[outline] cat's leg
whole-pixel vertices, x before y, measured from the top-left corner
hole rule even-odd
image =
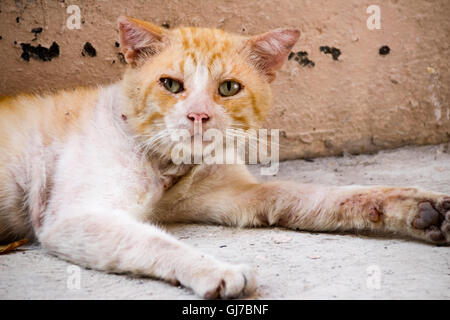
[[[38,238],[44,248],[51,253],[68,261],[90,268],[118,273],[130,273],[162,279],[174,284],[181,284],[192,289],[197,294],[206,298],[231,298],[250,294],[255,287],[255,279],[252,270],[244,265],[232,265],[221,262],[210,256],[202,253],[179,241],[155,226],[137,221],[122,211],[110,212],[78,210],[74,208],[68,208],[58,212],[46,212],[45,220],[38,233]]]
[[[220,176],[212,175],[201,182],[199,192],[171,206],[176,219],[184,221],[198,221],[239,226],[280,226],[294,229],[316,231],[349,231],[368,230],[383,233],[394,233],[436,243],[450,243],[450,196],[414,188],[398,188],[378,186],[370,187],[357,186],[337,187],[299,184],[291,182],[274,182],[258,183],[247,178],[243,168],[229,167],[223,169],[229,173],[220,172]]]

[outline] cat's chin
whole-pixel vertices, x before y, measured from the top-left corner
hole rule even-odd
[[[203,140],[201,134],[200,136],[196,136],[192,135],[190,140],[182,142],[181,145],[182,143],[183,148],[191,150],[191,154],[194,155],[198,153],[198,154],[202,154],[203,150],[205,150],[205,148],[212,148],[216,147],[216,142],[215,144],[214,139],[210,139],[206,140],[203,136]]]
[[[200,141],[204,143],[208,144],[214,141],[213,140],[211,137],[210,137],[200,134],[194,134],[192,135],[191,136],[191,143],[194,143],[196,141]]]

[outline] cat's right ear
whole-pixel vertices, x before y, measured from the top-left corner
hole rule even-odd
[[[120,42],[121,49],[127,63],[134,65],[140,58],[158,53],[161,49],[167,36],[166,31],[156,25],[152,24],[148,22],[128,17],[122,16],[118,18]]]

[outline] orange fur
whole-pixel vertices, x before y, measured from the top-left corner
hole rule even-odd
[[[271,101],[271,93],[265,76],[248,59],[248,54],[244,52],[246,38],[240,36],[227,33],[222,30],[202,28],[181,28],[173,30],[163,30],[154,25],[131,19],[139,26],[156,34],[163,39],[168,38],[168,45],[162,48],[158,55],[142,61],[138,67],[130,69],[126,72],[123,83],[124,90],[131,99],[129,105],[134,106],[134,110],[129,111],[129,115],[139,115],[148,100],[156,102],[160,109],[146,115],[136,122],[136,131],[141,134],[147,133],[154,121],[160,121],[160,115],[168,112],[179,99],[185,99],[193,88],[187,87],[185,92],[178,97],[168,94],[166,90],[155,84],[161,76],[168,73],[174,78],[183,80],[191,77],[197,66],[204,65],[208,68],[210,78],[209,93],[217,104],[222,105],[228,114],[231,122],[240,125],[244,129],[259,127],[262,123],[270,107]],[[243,93],[235,97],[225,98],[218,94],[217,88],[222,81],[229,79],[238,80],[244,87]],[[135,123],[133,118],[130,123]]]

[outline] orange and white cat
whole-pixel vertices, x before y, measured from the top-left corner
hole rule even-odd
[[[162,29],[150,23],[122,16],[119,21],[121,47],[129,66],[122,80],[108,87],[65,91],[52,95],[26,95],[0,99],[0,241],[34,236],[49,253],[87,267],[113,272],[124,272],[159,278],[174,283],[180,283],[206,298],[228,298],[251,294],[256,286],[254,273],[250,267],[225,263],[185,245],[156,226],[167,222],[201,222],[240,226],[279,226],[302,230],[326,231],[343,230],[369,230],[394,233],[431,242],[448,244],[450,240],[450,196],[411,188],[371,187],[354,186],[340,187],[305,185],[294,182],[276,182],[258,183],[248,172],[245,165],[175,165],[169,156],[174,143],[170,138],[169,130],[180,128],[188,130],[193,134],[196,126],[221,130],[231,127],[254,128],[261,126],[271,104],[270,84],[300,35],[298,30],[279,29],[251,37],[239,36],[215,29],[195,28]]]

